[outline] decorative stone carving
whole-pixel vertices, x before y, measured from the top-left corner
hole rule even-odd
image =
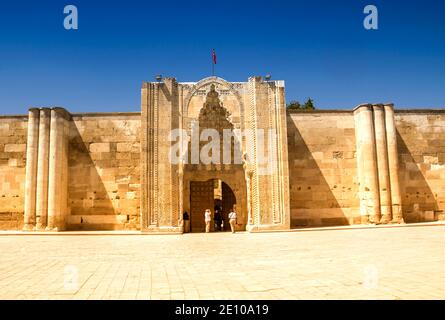
[[[290,228],[288,179],[286,123],[285,116],[284,89],[281,83],[268,82],[264,84],[259,77],[244,83],[231,83],[216,77],[209,77],[194,84],[177,84],[174,79],[164,79],[163,83],[145,83],[142,90],[142,136],[141,140],[142,162],[142,196],[141,209],[143,229],[147,231],[158,231],[181,232],[181,217],[177,220],[172,217],[186,211],[190,212],[190,182],[195,181],[207,181],[211,179],[220,179],[233,189],[241,227],[253,231]],[[199,121],[200,130],[211,127],[221,133],[225,129],[259,129],[263,130],[274,129],[278,134],[276,144],[281,147],[269,151],[275,154],[277,160],[273,165],[273,173],[267,177],[261,175],[257,165],[236,164],[226,165],[201,165],[186,163],[175,166],[161,160],[162,155],[169,152],[165,138],[168,134],[167,129],[185,128],[190,135],[194,123]],[[234,142],[233,148],[239,148],[240,155],[246,152],[246,140]],[[220,92],[222,92],[225,100],[236,113],[235,117],[222,102]],[[201,107],[196,114],[197,103],[205,97]],[[244,101],[256,101],[250,105],[245,109]],[[189,112],[192,99],[194,102],[194,113]],[[252,91],[247,89],[252,85],[258,88]],[[174,222],[179,220],[179,226]]]

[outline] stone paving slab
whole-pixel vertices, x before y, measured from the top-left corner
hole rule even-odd
[[[263,233],[258,234],[242,233],[233,234],[229,233],[194,234],[166,236],[118,235],[111,237],[107,235],[82,236],[63,234],[56,236],[41,235],[31,236],[0,236],[0,299],[445,299],[445,225],[411,228],[388,228],[315,231],[311,232]]]

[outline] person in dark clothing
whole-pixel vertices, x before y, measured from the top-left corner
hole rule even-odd
[[[183,214],[184,231],[184,233],[186,233],[190,232],[190,219],[189,215],[187,211],[186,210]]]
[[[226,223],[225,219],[225,215],[224,211],[220,210],[221,220],[221,225],[220,223],[221,229],[219,230],[224,231],[225,231]]]
[[[221,223],[222,219],[221,212],[219,209],[220,208],[215,208],[214,215],[215,232],[216,231],[221,231]]]

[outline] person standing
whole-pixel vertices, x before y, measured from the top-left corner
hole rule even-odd
[[[206,209],[205,214],[205,225],[206,233],[209,233],[210,231],[211,217],[211,213],[210,209]]]
[[[183,214],[184,231],[184,233],[189,233],[190,231],[190,219],[189,215],[187,211],[186,210]]]
[[[226,226],[225,225],[225,215],[224,211],[221,210],[220,212],[221,216],[221,229],[219,230],[224,231],[225,231]]]
[[[219,208],[216,208],[214,214],[214,223],[215,231],[221,231],[221,214]]]
[[[235,233],[236,223],[237,215],[234,208],[233,208],[231,212],[230,211],[228,218],[229,216],[229,221],[232,233]]]

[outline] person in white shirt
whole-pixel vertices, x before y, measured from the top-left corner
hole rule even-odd
[[[230,211],[228,218],[229,216],[229,221],[232,233],[235,233],[235,231],[237,215],[234,209],[234,207],[231,212]]]
[[[210,231],[211,216],[211,212],[210,209],[206,209],[205,214],[205,221],[206,229],[206,233],[209,233]]]

